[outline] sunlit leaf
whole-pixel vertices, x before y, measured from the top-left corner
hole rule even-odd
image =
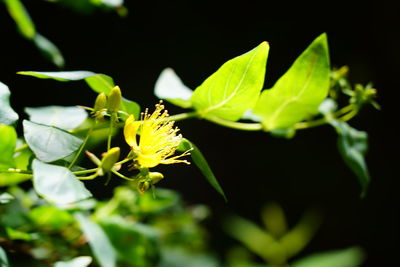
[[[59,81],[76,81],[85,79],[85,78],[93,76],[98,74],[93,72],[87,71],[69,71],[53,72],[49,72],[27,71],[19,71],[21,72],[17,72],[17,74],[36,77],[36,78],[47,79],[53,79]]]
[[[136,102],[123,98],[122,97],[121,110],[123,111],[130,115],[133,114],[135,118],[139,118],[140,110],[140,106]],[[125,120],[127,117],[126,115],[126,117]]]
[[[28,39],[33,39],[36,33],[35,26],[32,21],[27,11],[20,0],[4,0],[5,5],[6,4],[8,11],[10,15],[14,20],[18,28],[18,29],[23,36]]]
[[[14,173],[1,173],[0,171],[0,186],[8,186],[17,184],[24,181],[28,179],[30,179],[30,175],[26,174]],[[24,170],[28,169],[28,167],[32,154],[31,150],[27,149],[23,149],[23,150],[15,153],[14,155],[14,159],[15,167],[18,169]],[[17,142],[17,146],[23,145],[22,144],[22,142]]]
[[[64,67],[65,63],[65,61],[61,52],[57,46],[48,39],[40,34],[36,33],[33,39],[33,41],[36,46],[48,60],[49,60],[56,66],[60,68]]]
[[[87,83],[95,92],[100,93],[104,92],[107,96],[111,90],[115,85],[113,80],[111,77],[104,74],[94,74],[96,75],[86,77],[85,80]]]
[[[368,135],[366,132],[357,130],[353,128],[347,123],[335,120],[330,120],[330,122],[335,128],[338,134],[338,149],[342,156],[345,162],[352,170],[357,176],[360,184],[362,188],[362,195],[365,195],[370,181],[370,177],[367,165],[364,157],[367,151],[368,147]]]
[[[10,267],[8,260],[7,255],[4,249],[0,246],[0,266],[5,267]]]
[[[221,266],[215,258],[207,254],[197,253],[181,248],[163,248],[160,262],[156,267],[177,267],[181,266],[200,267],[214,267]],[[251,266],[246,266],[249,267]]]
[[[0,124],[0,170],[6,169],[8,168],[15,167],[15,162],[13,157],[16,144],[17,140],[17,136],[16,132],[14,128],[10,126]]]
[[[79,223],[82,230],[88,241],[92,251],[100,266],[103,267],[116,267],[116,254],[115,250],[106,234],[100,226],[81,213],[76,213],[75,217]]]
[[[30,210],[29,216],[35,224],[41,227],[45,227],[49,229],[55,229],[62,230],[64,227],[73,222],[73,218],[67,211],[59,209],[53,206],[39,206]]]
[[[33,179],[34,187],[37,193],[49,201],[62,205],[72,203],[91,197],[92,195],[70,170],[64,167],[44,163],[35,159],[32,164],[33,174]]]
[[[134,223],[126,221],[125,219],[119,216],[111,216],[113,217],[103,218],[100,222],[100,224],[104,230],[120,258],[122,260],[133,265],[140,266],[153,265],[149,262],[155,263],[157,261],[158,243],[159,234],[157,230],[147,225],[140,223]]]
[[[26,141],[30,148],[34,152],[38,159],[45,162],[50,162],[61,159],[69,155],[74,152],[79,148],[83,141],[69,133],[56,127],[39,124],[24,120],[23,122],[24,132],[24,136]]]
[[[25,112],[29,115],[29,120],[33,122],[57,127],[61,129],[68,130],[76,128],[84,122],[88,116],[86,111],[80,108],[73,106],[47,106],[43,107],[31,107],[25,108]]]
[[[184,85],[180,78],[176,74],[173,69],[169,68],[165,68],[161,73],[159,77],[156,82],[154,92],[159,99],[163,99],[168,101],[175,105],[179,106],[183,108],[188,108],[192,106],[190,99],[193,93],[191,89]]]
[[[294,124],[303,120],[309,116],[318,112],[318,107],[328,94],[330,78],[330,68],[328,47],[326,34],[322,34],[312,42],[312,44],[299,56],[290,68],[275,84],[271,89],[263,91],[254,109],[254,113],[261,117],[262,124],[266,130],[271,130],[281,128],[289,128]]]
[[[15,197],[10,194],[6,192],[5,193],[1,193],[0,196],[0,204],[6,204],[15,199]]]
[[[7,86],[4,84],[0,82],[0,124],[10,125],[15,123],[18,119],[19,118],[17,113],[11,108],[9,99],[10,97],[10,92]]]
[[[351,267],[356,267],[360,266],[364,260],[364,253],[360,248],[356,247],[352,247],[346,249],[334,251],[320,253],[311,255],[290,264],[291,267]]]
[[[267,42],[263,42],[256,48],[242,55],[228,61],[224,64],[214,73],[205,80],[194,92],[191,98],[194,107],[203,117],[214,116],[227,120],[235,121],[241,118],[244,113],[255,105],[264,82],[266,63],[269,50],[269,46]]]
[[[226,202],[228,200],[227,199],[223,190],[211,169],[202,153],[201,152],[193,143],[186,139],[183,139],[181,143],[178,148],[178,150],[183,151],[190,150],[188,149],[193,149],[191,152],[191,157],[193,161],[200,170],[204,176],[214,189],[223,196]]]
[[[80,256],[68,261],[59,261],[54,264],[54,267],[87,267],[92,262],[92,258],[89,256]]]

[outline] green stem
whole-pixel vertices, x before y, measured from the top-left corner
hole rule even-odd
[[[114,165],[121,165],[132,160],[132,158],[125,158],[125,159],[115,163]]]
[[[32,171],[18,169],[10,168],[6,170],[0,170],[0,173],[13,173],[24,174],[31,175],[33,174]]]
[[[134,181],[135,180],[134,178],[130,178],[125,176],[118,172],[114,170],[112,170],[112,173],[123,179],[130,181]]]
[[[107,150],[108,152],[111,148],[111,141],[113,133],[113,129],[116,119],[117,113],[112,113],[111,115],[109,127],[109,132],[107,140]]]
[[[78,175],[80,175],[90,173],[95,172],[99,169],[98,168],[94,168],[92,169],[85,170],[79,171],[74,171],[73,174]]]
[[[91,134],[92,134],[93,130],[94,127],[92,126],[87,133],[83,142],[80,147],[78,151],[71,162],[68,167],[70,169],[74,166],[79,157],[87,143]]]
[[[99,174],[97,173],[94,174],[89,176],[83,177],[76,177],[80,180],[92,180],[96,178]]]
[[[258,131],[263,129],[262,124],[260,123],[247,123],[235,122],[226,120],[213,116],[207,116],[206,119],[217,124],[227,127],[240,130],[251,131]]]
[[[171,121],[179,121],[195,117],[199,116],[197,112],[185,112],[187,113],[183,113],[170,116],[166,118],[166,120]]]
[[[16,148],[15,147],[14,153],[16,153],[26,149],[29,148],[28,144],[24,144],[20,146]]]

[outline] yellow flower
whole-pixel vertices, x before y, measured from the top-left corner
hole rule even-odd
[[[151,168],[161,164],[185,163],[190,164],[187,160],[181,160],[180,158],[189,154],[189,150],[177,156],[173,156],[182,139],[182,135],[176,133],[180,130],[176,127],[174,127],[174,121],[168,121],[168,113],[160,102],[156,107],[155,111],[150,115],[147,108],[141,115],[141,120],[136,122],[132,114],[125,122],[124,132],[125,140],[131,148],[135,156],[134,160],[142,168]],[[140,133],[139,141],[137,141],[137,137]]]

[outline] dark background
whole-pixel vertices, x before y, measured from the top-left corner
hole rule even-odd
[[[298,132],[295,138],[290,140],[278,139],[261,132],[241,132],[217,126],[205,121],[186,121],[178,123],[183,134],[199,146],[207,158],[229,199],[228,204],[209,186],[195,167],[177,166],[162,169],[167,176],[160,186],[178,190],[189,204],[203,203],[210,206],[213,214],[208,226],[212,234],[211,245],[221,254],[235,242],[223,233],[220,224],[226,214],[234,213],[258,222],[260,210],[267,201],[276,201],[285,208],[290,224],[295,223],[304,210],[316,206],[324,213],[324,222],[316,237],[300,256],[319,251],[337,249],[358,245],[364,248],[368,256],[365,266],[394,266],[399,242],[399,218],[398,175],[395,168],[398,163],[397,134],[393,126],[397,123],[396,94],[398,90],[399,35],[398,8],[382,1],[361,4],[323,1],[315,3],[302,2],[294,5],[286,2],[256,1],[241,2],[223,1],[209,3],[205,1],[127,1],[126,5],[130,12],[128,17],[122,19],[112,12],[98,12],[88,16],[42,1],[24,1],[40,33],[47,37],[59,47],[66,60],[65,70],[88,70],[110,75],[122,89],[125,96],[140,103],[144,107],[151,107],[158,101],[153,94],[154,83],[164,67],[172,67],[188,87],[194,89],[224,62],[253,48],[266,39],[271,47],[267,68],[265,87],[269,89],[313,39],[323,32],[328,34],[332,65],[338,67],[345,65],[350,66],[350,78],[353,83],[373,82],[379,93],[380,112],[368,106],[351,123],[355,128],[369,132],[370,147],[367,159],[372,179],[367,199],[359,199],[360,188],[355,177],[343,162],[336,148],[336,136],[334,130],[327,126]],[[62,83],[19,76],[14,73],[21,70],[56,71],[54,67],[42,57],[32,43],[19,36],[12,20],[0,4],[0,80],[9,86],[12,92],[12,104],[19,113],[23,114],[23,107],[55,104],[66,105],[91,105],[95,96],[83,82]],[[166,104],[171,114],[178,113],[182,110]],[[110,188],[99,186],[105,192],[98,192],[99,196],[110,194]]]

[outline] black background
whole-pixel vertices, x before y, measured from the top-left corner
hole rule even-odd
[[[319,251],[344,248],[355,244],[365,248],[368,258],[364,266],[395,266],[399,237],[398,173],[394,171],[398,164],[397,133],[393,127],[398,123],[396,94],[398,90],[399,35],[398,8],[383,1],[356,3],[320,1],[316,3],[304,2],[294,4],[283,1],[217,1],[210,3],[203,1],[127,1],[126,5],[130,12],[127,18],[120,18],[114,13],[98,12],[88,16],[42,1],[25,1],[39,32],[54,42],[62,51],[66,60],[66,70],[88,70],[110,75],[122,89],[125,96],[140,103],[144,107],[151,107],[158,101],[153,94],[154,83],[164,67],[172,67],[188,87],[194,89],[224,62],[253,48],[266,39],[271,47],[267,68],[265,87],[269,89],[313,39],[323,32],[328,34],[332,66],[348,65],[351,71],[350,78],[353,83],[365,83],[372,81],[379,92],[380,112],[368,106],[351,123],[355,128],[369,132],[370,147],[367,159],[372,179],[367,199],[359,199],[360,188],[355,177],[342,161],[336,148],[336,134],[327,126],[298,132],[295,138],[290,140],[278,139],[261,132],[241,132],[220,127],[204,121],[186,121],[178,123],[183,134],[199,146],[207,158],[229,199],[228,204],[209,186],[195,167],[177,166],[161,169],[167,177],[159,186],[177,189],[189,204],[203,203],[210,206],[213,214],[207,225],[212,233],[211,244],[221,255],[234,241],[224,234],[220,225],[226,214],[234,213],[258,222],[260,209],[267,201],[276,201],[285,207],[290,224],[295,223],[304,210],[316,206],[324,213],[324,222],[316,237],[300,256]],[[9,86],[12,92],[12,104],[19,113],[23,114],[23,107],[55,104],[66,105],[91,105],[95,96],[83,82],[62,83],[17,76],[16,71],[24,70],[53,71],[57,70],[41,56],[32,43],[19,36],[12,20],[0,4],[0,80]],[[99,197],[110,195],[111,189],[100,184],[95,185]],[[171,114],[178,113],[182,110],[166,104]]]

